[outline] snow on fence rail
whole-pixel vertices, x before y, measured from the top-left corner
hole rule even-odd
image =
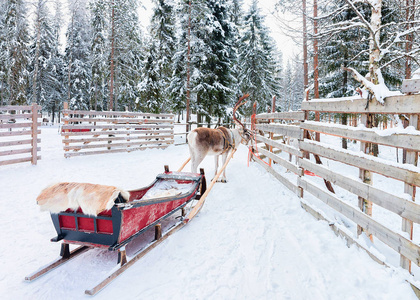
[[[387,97],[384,105],[371,101],[366,109],[366,99],[345,98],[304,101],[302,105],[302,111],[282,113],[260,114],[256,116],[255,128],[258,132],[252,158],[272,174],[287,187],[301,197],[302,207],[315,216],[325,219],[304,197],[304,192],[308,192],[342,214],[357,225],[359,236],[363,231],[373,240],[372,235],[400,254],[400,266],[411,272],[411,262],[420,267],[420,250],[419,241],[413,242],[413,223],[420,224],[420,205],[414,202],[416,186],[420,186],[420,170],[417,166],[418,152],[420,148],[420,132],[418,128],[420,109],[420,94]],[[308,117],[312,112],[357,114],[363,125],[358,127],[317,121],[309,121]],[[373,116],[380,114],[404,114],[410,127],[381,130],[372,127]],[[379,219],[372,217],[373,203],[401,217],[401,230],[390,229]],[[371,155],[373,143],[404,150],[406,158],[404,164],[390,159]],[[390,178],[389,180],[402,182],[404,186],[404,195],[399,195],[375,186],[371,172]],[[358,143],[359,149],[348,150],[329,143],[328,135],[352,140]],[[350,192],[355,198],[355,203],[344,200],[335,194],[333,185]],[[342,173],[343,169],[346,165],[359,168],[359,180]],[[265,156],[286,168],[288,172],[279,172],[277,168],[262,160]],[[333,225],[334,230],[353,243],[358,243],[357,239]],[[270,152],[269,147],[288,153],[289,157],[283,153]],[[313,133],[321,133],[321,141],[314,140]],[[324,180],[325,186],[316,177],[305,174],[317,175]],[[324,161],[329,161],[328,166],[322,165],[321,156]],[[276,140],[270,139],[273,134],[277,136]],[[297,175],[290,177],[290,171]],[[316,161],[311,160],[313,155]]]
[[[61,129],[65,153],[64,156],[66,157],[117,152],[128,152],[150,148],[165,148],[174,143],[174,114],[157,114],[128,112],[94,111],[69,110],[66,102],[63,111],[64,124]]]
[[[38,127],[42,124],[37,120],[42,116],[38,112],[42,108],[36,104],[23,106],[0,106],[0,166],[24,162],[31,162],[34,166],[41,157],[38,153],[41,149],[38,145],[41,141],[37,136],[42,132]]]

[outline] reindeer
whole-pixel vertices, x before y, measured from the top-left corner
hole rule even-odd
[[[215,129],[201,127],[193,130],[189,133],[187,138],[188,140],[189,149],[191,160],[191,172],[196,173],[199,165],[207,155],[215,155],[215,176],[217,173],[219,160],[219,156],[222,156],[223,164],[224,164],[230,151],[233,149],[237,149],[241,143],[247,145],[251,139],[253,133],[245,127],[235,116],[237,109],[242,105],[246,103],[242,101],[250,95],[246,94],[239,99],[233,109],[233,118],[238,127],[234,129],[229,129],[221,126]],[[226,182],[226,175],[224,170],[222,177],[221,182]]]

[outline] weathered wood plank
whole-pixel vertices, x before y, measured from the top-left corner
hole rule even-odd
[[[28,110],[32,111],[33,106],[31,105],[9,105],[5,106],[0,106],[0,111],[17,111]],[[43,107],[40,106],[36,106],[37,110],[39,110]]]
[[[376,188],[360,181],[343,175],[337,172],[332,171],[325,167],[326,166],[316,164],[306,159],[302,158],[298,160],[300,166],[305,169],[310,171],[335,184],[358,196],[368,199],[374,203],[397,214],[402,217],[406,218],[420,224],[420,205],[417,204],[402,197],[383,191],[382,189]]]
[[[81,136],[92,135],[96,136],[105,135],[133,135],[150,134],[153,136],[163,134],[173,134],[173,130],[122,130],[118,131],[108,130],[95,131],[77,132],[66,132],[62,129],[61,134],[63,136]]]
[[[291,154],[296,156],[298,157],[302,157],[302,152],[298,149],[289,145],[277,142],[257,134],[256,136],[256,140],[264,143]]]
[[[159,141],[154,140],[154,141],[131,142],[129,143],[117,143],[95,144],[88,144],[82,145],[68,146],[64,146],[64,150],[73,150],[77,151],[85,149],[100,148],[109,148],[107,147],[114,148],[125,148],[138,146],[142,145],[163,144],[171,144],[175,141],[171,140],[157,140]]]
[[[292,125],[276,124],[256,124],[256,129],[259,130],[267,132],[272,132],[277,134],[286,135],[296,139],[302,139],[303,137],[303,130],[299,128],[299,126]]]
[[[404,79],[402,84],[401,87],[401,92],[404,93],[415,93],[420,92],[420,79]]]
[[[301,110],[312,111],[343,113],[366,113],[389,114],[420,114],[420,94],[416,94],[414,95],[401,95],[384,98],[384,105],[382,105],[377,101],[371,101],[369,104],[368,109],[365,109],[367,100],[356,97],[337,98],[329,99],[313,99],[310,101],[302,101]]]
[[[373,172],[405,182],[413,185],[420,186],[420,173],[418,168],[412,166],[401,164],[364,154],[365,153],[357,153],[322,143],[318,143],[305,139],[304,142],[300,141],[300,146],[301,150],[307,151],[318,155],[356,167],[369,170]]]
[[[0,166],[5,165],[16,164],[14,163],[30,162],[32,159],[32,157],[27,157],[25,158],[14,159],[8,160],[0,161]],[[41,156],[39,156],[38,155],[37,160],[40,160],[41,158]]]
[[[335,124],[332,127],[331,124],[323,124],[319,122],[307,121],[301,124],[301,128],[307,130],[318,132],[325,134],[331,135],[364,142],[373,143],[407,149],[414,150],[420,149],[420,131],[416,131],[417,134],[400,132],[387,135],[383,135],[384,131],[366,128],[363,129],[350,126]]]
[[[15,146],[23,145],[32,144],[32,139],[27,139],[29,140],[20,140],[14,141],[0,142],[0,147],[4,147]],[[37,143],[40,143],[41,141],[42,140],[38,138],[37,141]]]
[[[405,256],[418,265],[420,265],[420,247],[404,237],[389,229],[385,226],[376,221],[371,217],[365,214],[358,209],[344,202],[333,194],[314,184],[302,177],[303,178],[298,178],[298,185],[342,214],[357,224],[369,230],[369,232],[396,251]]]
[[[102,122],[106,123],[119,124],[124,124],[128,123],[133,124],[138,124],[159,123],[174,123],[174,119],[142,119],[134,117],[132,118],[107,118],[95,117],[93,118],[67,118],[67,119],[70,123],[75,122],[79,122],[92,123],[96,122],[100,123]]]
[[[156,128],[173,128],[173,125],[168,124],[140,124],[142,125],[134,124],[121,124],[99,125],[91,125],[85,124],[87,125],[81,124],[83,125],[64,125],[62,126],[62,130],[83,129],[91,129],[89,130],[97,129],[101,130],[103,129],[107,130],[118,129],[139,129],[137,130]]]
[[[32,135],[32,130],[20,130],[18,131],[14,131],[0,132],[0,137],[9,136],[17,136],[28,135]],[[40,134],[41,132],[41,130],[38,130],[37,133]]]
[[[16,155],[19,154],[32,153],[32,148],[27,148],[25,149],[17,149],[2,151],[0,151],[0,156]],[[37,151],[39,151],[42,149],[39,147],[37,147]]]
[[[267,157],[271,159],[275,162],[289,170],[296,174],[300,176],[303,176],[303,170],[294,164],[262,148],[259,148],[258,151]]]
[[[294,111],[292,112],[282,112],[268,113],[264,113],[256,115],[256,119],[258,120],[267,119],[273,119],[292,120],[296,120],[301,121],[305,120],[305,113],[302,111]]]
[[[32,149],[31,156],[32,154],[32,159],[31,161],[32,165],[36,165],[37,164],[38,150],[37,144],[38,136],[38,127],[40,126],[40,122],[38,125],[37,118],[37,113],[36,106],[38,106],[34,103],[32,106],[32,115],[33,113],[32,120]]]
[[[133,112],[109,111],[91,111],[75,110],[63,109],[63,114],[81,115],[86,116],[86,115],[93,116],[99,115],[106,116],[130,117],[138,116],[141,117],[151,117],[149,118],[156,117],[160,117],[173,118],[176,116],[173,114],[164,114],[142,113]]]
[[[31,113],[24,113],[22,114],[0,114],[0,121],[7,120],[16,119],[25,119],[32,118],[33,114]],[[41,118],[41,114],[37,114],[37,118]]]
[[[4,129],[21,128],[31,128],[33,124],[32,122],[24,122],[20,123],[0,123],[0,129]],[[37,122],[37,125],[40,126],[41,126],[41,122]]]
[[[164,149],[168,147],[169,146],[150,146],[146,147],[126,148],[119,149],[115,149],[96,151],[76,152],[66,152],[64,155],[66,158],[76,156],[95,155],[100,154],[115,153],[124,152],[128,152],[141,150],[154,149]]]
[[[114,141],[132,141],[150,139],[173,139],[175,135],[162,135],[158,134],[160,135],[155,135],[133,136],[127,136],[115,137],[91,138],[69,139],[63,139],[62,142],[70,144],[71,143],[89,143],[93,142]]]
[[[413,220],[406,218],[402,218],[402,230],[408,234],[411,240],[413,239]],[[418,157],[418,151],[407,151],[406,158],[406,163],[411,164],[415,166],[417,165]],[[409,194],[411,201],[415,202],[416,191],[416,187],[410,184],[406,183],[404,185],[404,192]],[[408,259],[401,255],[400,262],[400,266],[405,269],[407,269],[411,274],[411,263]],[[418,115],[411,115],[409,118],[409,125],[414,127],[414,128],[418,129],[418,122],[419,120]],[[419,150],[420,148],[414,149]]]
[[[297,195],[301,197],[302,195],[302,189],[298,187],[298,186],[287,179],[283,177],[279,174],[276,171],[253,155],[251,155],[255,158],[255,162],[256,162],[260,165],[268,172],[272,175],[286,187]]]

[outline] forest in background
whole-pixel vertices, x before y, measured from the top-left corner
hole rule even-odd
[[[352,68],[364,75],[379,68],[388,87],[398,89],[403,78],[410,78],[413,69],[418,68],[419,49],[418,40],[419,25],[418,16],[419,5],[413,0],[359,0],[308,1],[277,0],[277,13],[286,13],[295,18],[297,22],[280,21],[282,28],[305,50],[285,62],[279,49],[286,45],[275,45],[256,0],[247,8],[241,0],[155,0],[150,24],[144,32],[139,24],[138,8],[142,1],[130,0],[68,0],[64,11],[62,0],[3,0],[0,4],[0,105],[40,104],[45,111],[53,114],[60,111],[66,100],[72,109],[93,110],[126,110],[157,113],[164,112],[180,113],[185,110],[188,98],[192,111],[198,115],[198,121],[210,122],[210,118],[225,119],[238,96],[244,93],[250,93],[252,101],[258,101],[258,112],[266,112],[271,106],[272,97],[277,96],[277,111],[298,110],[306,89],[310,98],[352,96],[359,85],[344,68]],[[250,102],[244,109],[249,114],[251,106]],[[61,32],[65,32],[65,41],[61,37]]]

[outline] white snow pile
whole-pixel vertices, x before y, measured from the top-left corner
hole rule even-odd
[[[97,295],[95,299],[300,299],[381,299],[417,299],[406,279],[409,274],[397,268],[387,268],[374,262],[366,253],[353,246],[348,248],[344,240],[335,236],[326,222],[318,221],[300,207],[300,199],[254,162],[247,167],[247,149],[241,145],[227,169],[228,184],[216,183],[198,216],[131,267]],[[131,191],[150,184],[158,174],[164,171],[163,166],[168,163],[171,170],[176,170],[188,156],[188,146],[171,146],[165,150],[153,149],[135,152],[64,158],[61,139],[55,127],[42,127],[42,158],[36,167],[26,163],[0,167],[0,226],[2,242],[0,249],[0,294],[2,299],[85,299],[84,291],[91,288],[117,268],[117,253],[98,249],[88,251],[31,283],[24,282],[24,278],[49,262],[59,257],[60,243],[49,242],[56,234],[49,213],[40,211],[35,200],[42,188],[54,182],[81,182],[117,186]],[[126,248],[129,259],[153,239],[153,230],[134,239]],[[207,174],[213,174],[213,157],[207,157],[202,164]]]
[[[157,183],[151,188],[150,188],[142,198],[144,200],[163,197],[171,197],[179,195],[186,193],[188,193],[195,184],[194,183],[184,184],[180,184],[175,180],[164,180],[166,181],[161,181]]]

